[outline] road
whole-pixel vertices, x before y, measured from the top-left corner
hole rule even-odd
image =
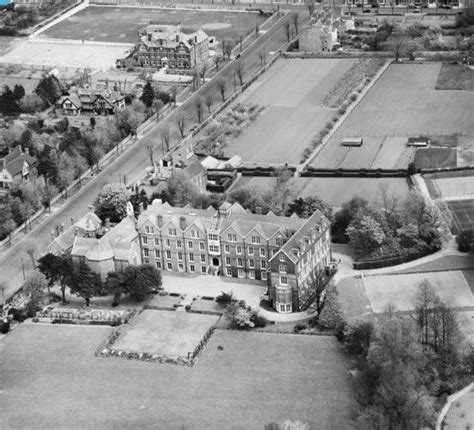
[[[33,269],[32,264],[24,249],[24,242],[33,241],[38,251],[36,257],[42,254],[51,240],[51,231],[59,224],[63,223],[68,226],[72,217],[77,220],[87,212],[87,206],[93,204],[101,188],[108,183],[118,182],[119,175],[125,175],[130,180],[137,178],[148,164],[149,160],[145,145],[151,143],[155,145],[157,156],[161,155],[161,132],[165,127],[170,127],[171,147],[177,144],[179,134],[176,124],[176,118],[185,115],[188,131],[196,122],[195,101],[200,97],[204,98],[210,93],[214,101],[220,100],[220,94],[216,83],[216,79],[221,79],[227,83],[226,93],[230,94],[233,90],[234,74],[234,64],[228,64],[221,69],[214,79],[208,82],[183,103],[153,127],[134,145],[130,147],[113,162],[42,223],[4,254],[0,260],[0,280],[6,283],[5,296],[7,298],[14,294],[20,287],[23,281],[23,267],[27,273]],[[260,68],[260,61],[259,52],[263,49],[268,53],[277,51],[286,43],[286,36],[283,22],[280,22],[258,38],[260,43],[249,46],[242,54],[241,61],[244,66],[244,79]],[[309,20],[306,11],[300,11],[300,27]]]

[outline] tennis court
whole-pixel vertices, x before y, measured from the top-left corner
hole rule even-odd
[[[452,226],[454,234],[458,234],[465,230],[474,230],[474,199],[470,199],[466,200],[448,201],[447,203],[452,214],[453,224]]]
[[[474,198],[474,176],[469,176],[465,177],[458,177],[442,178],[432,179],[441,197],[445,200],[456,200],[460,198]]]
[[[436,293],[441,299],[458,307],[469,307],[474,306],[474,298],[470,288],[462,271],[443,271],[441,272],[431,272],[387,275],[363,277],[366,293],[369,298],[372,308],[375,313],[381,313],[386,311],[389,305],[393,305],[399,311],[411,311],[414,307],[414,300],[420,283],[425,280],[429,281]]]

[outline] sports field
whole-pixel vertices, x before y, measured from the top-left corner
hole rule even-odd
[[[390,275],[372,276],[364,276],[362,279],[373,311],[377,313],[384,312],[389,305],[394,305],[397,310],[402,311],[412,310],[414,306],[414,296],[416,295],[418,286],[423,280],[427,280],[432,284],[437,295],[442,299],[453,304],[455,307],[469,307],[474,306],[474,297],[462,271],[447,271],[445,272],[431,272]]]
[[[135,428],[176,430],[213,429],[263,429],[266,423],[289,419],[307,421],[313,424],[310,429],[353,429],[350,419],[354,404],[351,398],[350,373],[351,363],[341,351],[341,347],[334,337],[284,335],[217,330],[207,344],[195,367],[178,366],[94,356],[95,351],[111,331],[111,327],[74,326],[24,323],[0,342],[0,393],[1,427],[7,429],[130,429]]]
[[[448,201],[448,205],[452,215],[453,221],[453,230],[454,234],[458,234],[465,230],[474,230],[474,199],[466,199],[468,200]]]
[[[348,59],[292,59],[280,59],[238,98],[236,102],[256,104],[267,107],[264,113],[233,142],[226,150],[227,155],[240,155],[245,162],[283,163],[297,164],[300,160],[304,149],[310,144],[312,138],[334,117],[335,109],[324,107],[322,102],[325,96],[356,60]]]
[[[76,14],[45,31],[44,35],[51,38],[80,39],[95,41],[137,43],[138,31],[151,22],[167,24],[182,23],[184,33],[193,32],[201,28],[210,36],[235,42],[241,36],[245,36],[251,31],[255,29],[257,23],[261,24],[266,19],[255,13],[250,13],[223,11],[172,9],[113,7],[105,7],[93,6],[82,10]]]
[[[388,195],[393,195],[402,198],[408,191],[408,185],[405,178],[366,178],[316,177],[314,178],[296,178],[291,180],[290,184],[291,194],[292,198],[314,196],[318,196],[327,202],[332,206],[339,207],[356,195],[365,198],[373,203],[381,202],[382,194],[382,190],[386,189]],[[276,185],[276,178],[268,177],[247,177],[241,176],[232,186],[231,191],[243,187],[250,187],[253,189],[259,189],[265,192],[271,192]]]
[[[311,165],[315,167],[377,167],[393,168],[406,167],[414,156],[414,150],[407,148],[404,142],[409,136],[430,135],[444,135],[456,133],[474,135],[474,122],[471,115],[474,110],[474,93],[462,91],[436,91],[435,88],[441,65],[433,64],[391,64],[362,100],[346,119],[333,137],[315,159]],[[361,147],[348,149],[340,146],[340,142],[345,137],[364,137],[364,143]]]
[[[81,43],[81,41],[45,39],[32,39],[19,44],[5,55],[0,58],[0,62],[19,64],[25,64],[39,66],[85,68],[107,70],[115,66],[116,59],[124,56],[125,52],[133,46],[129,44],[94,43],[90,42]]]
[[[145,310],[128,325],[124,326],[124,330],[114,344],[113,348],[118,350],[138,352],[144,352],[152,354],[162,354],[170,356],[178,356],[187,357],[188,353],[192,353],[210,327],[216,324],[219,318],[212,315],[204,315],[184,312],[152,310]]]

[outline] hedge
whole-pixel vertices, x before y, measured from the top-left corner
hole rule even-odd
[[[394,257],[381,259],[377,260],[361,261],[354,261],[353,266],[353,270],[361,270],[374,269],[393,266],[404,263],[412,261],[426,256],[432,254],[438,250],[434,249],[429,251],[419,252],[403,256]]]

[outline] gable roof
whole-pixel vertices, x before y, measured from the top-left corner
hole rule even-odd
[[[0,169],[6,169],[13,177],[21,173],[26,160],[29,166],[33,166],[36,162],[35,158],[31,157],[30,155],[23,152],[20,145],[18,145],[8,154],[4,157],[0,159]]]
[[[77,109],[80,109],[82,107],[82,103],[77,94],[73,93],[69,95],[67,95],[61,96],[57,103],[57,104],[62,106],[63,105],[65,101],[69,100]]]

